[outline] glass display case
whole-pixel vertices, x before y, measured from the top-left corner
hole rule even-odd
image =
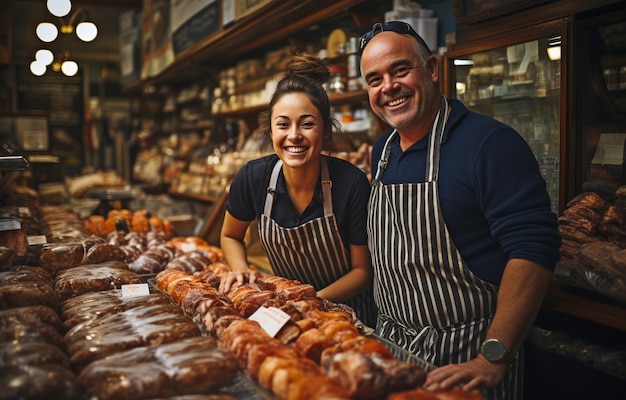
[[[616,189],[626,184],[626,10],[622,10],[582,19],[578,22],[578,41],[576,45],[580,52],[580,59],[586,61],[578,63],[578,75],[586,77],[575,82],[579,94],[576,98],[575,128],[577,137],[581,138],[582,145],[579,170],[581,185],[580,190],[596,192],[613,204],[616,200]]]
[[[561,169],[560,155],[561,147],[561,72],[562,68],[561,57],[562,35],[561,29],[539,30],[540,36],[528,35],[530,30],[498,39],[489,38],[488,42],[455,47],[447,54],[447,65],[449,69],[448,96],[458,98],[471,110],[490,116],[511,126],[526,139],[537,159],[551,198],[553,211],[558,213],[560,204],[559,200]]]

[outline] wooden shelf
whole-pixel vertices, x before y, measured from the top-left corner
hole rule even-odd
[[[184,198],[201,201],[203,202],[212,203],[216,201],[216,198],[213,196],[204,195],[191,193],[186,193],[169,190],[168,194],[175,197],[179,197]]]
[[[300,0],[298,1],[288,1],[272,2],[253,13],[197,43],[176,56],[175,60],[157,75],[129,85],[123,89],[128,93],[140,93],[146,87],[163,83],[172,83],[200,78],[207,75],[206,64],[217,67],[216,63],[231,63],[236,59],[282,40],[286,40],[298,32],[342,14],[346,15],[359,6],[371,4],[372,12],[379,18],[381,14],[373,0]],[[366,24],[371,21],[361,15],[366,13],[354,11],[353,20]]]
[[[626,332],[626,307],[621,306],[583,296],[577,293],[566,285],[553,280],[549,288],[543,303],[544,308],[559,312],[594,322],[599,324]]]
[[[329,99],[332,105],[339,105],[353,103],[360,100],[364,101],[368,101],[367,92],[363,89],[358,91],[339,93],[329,93]],[[237,109],[236,110],[213,113],[213,118],[230,118],[244,116],[252,114],[256,114],[267,109],[268,104],[259,104],[259,105]]]

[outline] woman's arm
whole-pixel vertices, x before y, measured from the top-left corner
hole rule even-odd
[[[373,275],[373,271],[371,263],[370,254],[367,245],[350,245],[350,249],[352,265],[352,270],[337,280],[333,283],[322,289],[317,293],[319,297],[335,302],[343,302],[355,296],[372,285]]]
[[[245,273],[249,272],[246,249],[244,239],[246,231],[250,224],[250,221],[242,221],[235,218],[226,210],[220,236],[220,246],[224,254],[224,258],[234,273],[222,280],[220,284],[220,291],[224,292],[228,292],[236,279],[239,284],[243,283]],[[255,280],[250,275],[250,281]]]

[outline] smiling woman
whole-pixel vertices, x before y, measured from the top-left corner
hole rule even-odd
[[[279,81],[266,112],[261,114],[258,132],[271,137],[275,154],[249,162],[239,172],[231,185],[221,235],[221,247],[233,273],[221,282],[220,289],[226,293],[247,281],[254,282],[257,276],[250,270],[243,239],[252,221],[257,220],[259,237],[275,274],[313,285],[319,297],[352,306],[365,325],[374,326],[376,313],[371,292],[372,273],[365,228],[369,183],[364,173],[347,161],[321,154],[334,133],[340,129],[330,110],[330,103],[323,85],[330,76],[330,71],[322,59],[309,55],[303,55],[292,58],[286,76]]]

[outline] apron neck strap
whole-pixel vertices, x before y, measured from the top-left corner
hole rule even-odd
[[[320,157],[321,179],[322,192],[324,211],[324,216],[326,217],[333,214],[332,197],[332,182],[330,179],[326,158],[322,156]],[[267,190],[266,191],[266,198],[264,206],[264,215],[270,217],[273,204],[274,195],[279,174],[282,168],[282,160],[279,159],[273,168]]]
[[[429,140],[428,156],[426,170],[427,172],[426,181],[431,181],[435,179],[438,173],[439,157],[439,151],[433,151],[440,145],[448,116],[448,102],[445,96],[441,94],[440,109],[433,123]],[[391,150],[389,144],[398,133],[395,128],[384,144],[380,159],[376,168],[376,172],[373,179],[372,184],[379,183],[382,175],[388,164],[388,161]]]

